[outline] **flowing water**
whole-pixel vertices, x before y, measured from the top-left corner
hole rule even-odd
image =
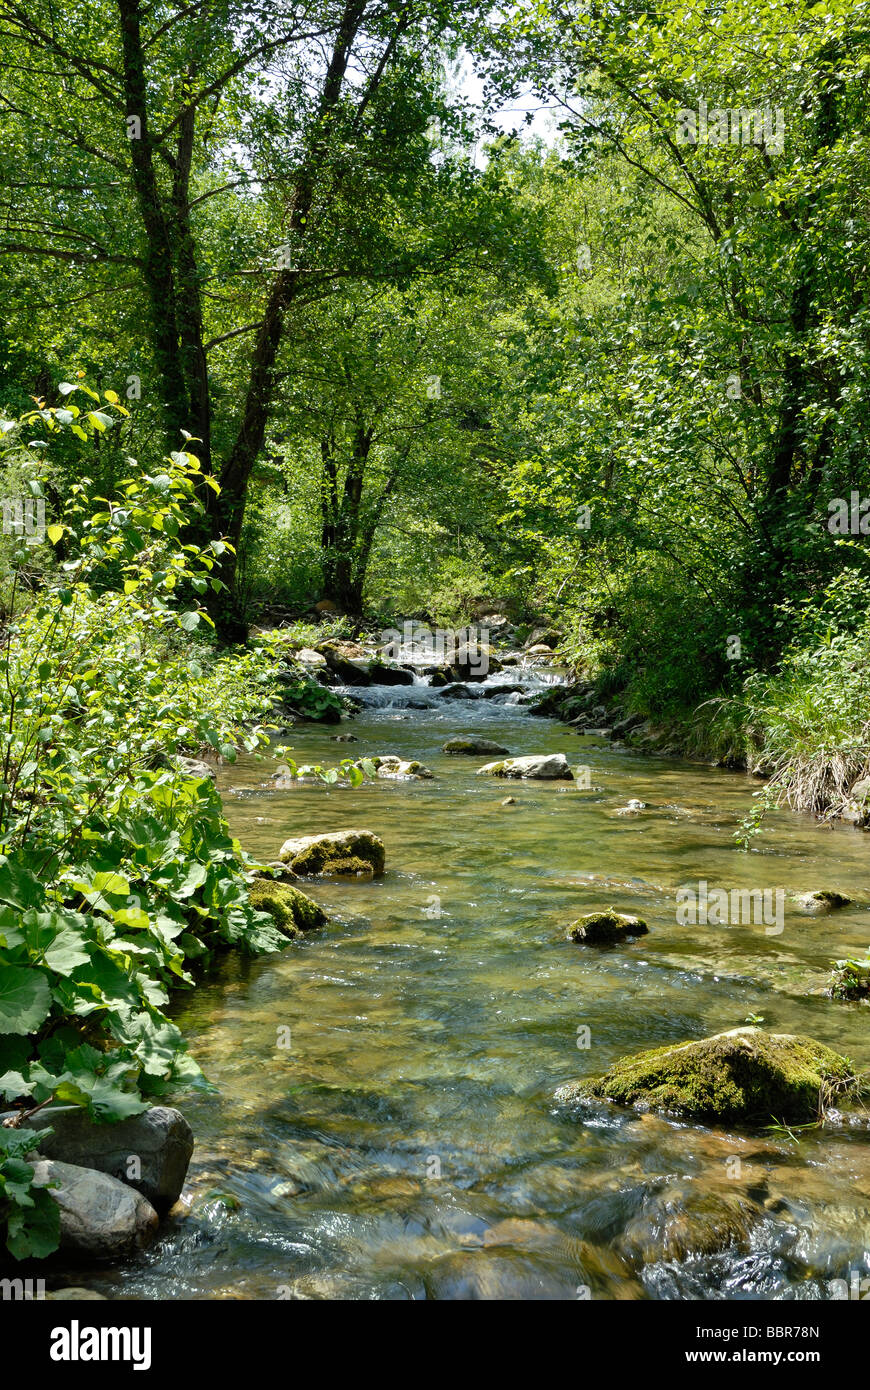
[[[758,784],[744,774],[642,756],[529,715],[513,696],[467,701],[448,700],[421,686],[357,692],[367,705],[349,725],[358,743],[336,744],[333,729],[306,724],[293,730],[294,758],[332,764],[342,756],[393,753],[428,764],[435,780],[273,789],[269,765],[246,759],[220,773],[229,822],[249,852],[272,859],[287,836],[353,826],[375,830],[387,844],[387,873],[377,881],[312,883],[311,892],[332,913],[332,925],[278,955],[252,962],[230,957],[175,1012],[215,1090],[193,1089],[177,1096],[198,1137],[188,1183],[189,1214],[166,1224],[162,1241],[135,1261],[86,1279],[109,1296],[159,1298],[831,1298],[832,1281],[870,1274],[870,1140],[862,1128],[743,1134],[602,1108],[579,1115],[554,1106],[555,1088],[647,1047],[733,1028],[756,1014],[773,1030],[809,1033],[868,1066],[867,1012],[821,994],[831,958],[865,953],[870,944],[867,841],[859,832],[781,813],[756,851],[737,853],[731,835]],[[771,934],[762,926],[678,926],[674,891],[702,880],[728,888],[840,889],[862,905],[813,919],[786,905],[783,932]],[[446,738],[471,732],[497,740],[514,754],[560,752],[592,769],[592,791],[564,783],[508,783],[474,775],[483,759],[442,754]],[[565,940],[566,925],[585,911],[610,905],[646,918],[650,935],[615,949],[584,948]],[[637,815],[618,814],[631,797],[648,803]]]

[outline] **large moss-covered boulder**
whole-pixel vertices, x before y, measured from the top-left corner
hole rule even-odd
[[[610,909],[603,912],[590,913],[579,919],[568,928],[568,938],[577,944],[592,945],[602,945],[617,944],[627,939],[647,934],[648,926],[643,920],[635,916],[621,914]]]
[[[331,832],[288,839],[281,847],[280,858],[299,876],[315,876],[329,871],[332,864],[341,860],[358,859],[370,865],[375,875],[383,874],[385,861],[385,848],[382,840],[372,832],[352,829],[342,829]]]
[[[859,1089],[849,1060],[821,1043],[802,1036],[767,1033],[757,1028],[740,1028],[705,1039],[662,1047],[619,1061],[600,1077],[563,1086],[556,1094],[557,1101],[565,1103],[594,1099],[724,1123],[811,1122],[825,1105]]]
[[[323,925],[327,920],[326,914],[321,907],[305,894],[291,884],[258,877],[249,885],[249,897],[252,904],[257,910],[269,913],[279,928],[292,938]]]

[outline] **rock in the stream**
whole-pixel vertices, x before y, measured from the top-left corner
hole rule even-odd
[[[510,758],[501,761],[489,763],[478,769],[477,775],[488,775],[506,778],[522,778],[546,780],[573,780],[573,775],[563,753],[548,755],[532,755]]]
[[[62,1252],[89,1259],[115,1259],[131,1254],[147,1245],[157,1233],[158,1215],[151,1203],[135,1188],[103,1172],[51,1159],[39,1159],[34,1164],[34,1186],[53,1185],[51,1193],[60,1210],[60,1248]]]
[[[478,755],[492,754],[505,755],[510,751],[490,739],[471,737],[457,737],[446,741],[442,747],[443,752],[451,754],[459,754]]]
[[[816,914],[826,913],[849,905],[852,900],[844,895],[832,890],[817,890],[796,896],[795,902],[805,912]]]
[[[744,1027],[697,1041],[655,1048],[618,1062],[601,1076],[561,1087],[556,1093],[557,1102],[601,1100],[727,1124],[813,1121],[835,1092],[839,1102],[845,1094],[856,1094],[858,1087],[850,1061],[823,1044],[803,1036],[767,1033],[759,1028]]]
[[[442,686],[439,691],[440,695],[449,699],[460,699],[464,700],[481,698],[485,698],[485,692],[479,688],[475,689],[470,688],[468,685],[459,683],[452,683],[447,685]]]
[[[648,934],[648,926],[643,920],[635,916],[616,913],[612,909],[604,912],[590,913],[574,922],[568,929],[567,937],[575,943],[590,945],[615,944],[630,938]]]
[[[343,683],[348,685],[368,686],[372,681],[370,660],[364,648],[352,643],[341,643],[337,641],[328,640],[318,644],[317,650],[325,659],[329,669],[335,673]]]
[[[194,1145],[193,1131],[184,1116],[174,1107],[155,1106],[142,1113],[113,1124],[95,1124],[82,1108],[40,1110],[22,1122],[22,1127],[35,1130],[52,1129],[39,1143],[39,1156],[65,1164],[94,1169],[137,1189],[158,1211],[165,1212],[175,1203],[181,1193]]]
[[[700,1190],[685,1180],[677,1180],[647,1194],[617,1241],[617,1248],[631,1263],[646,1266],[662,1261],[685,1261],[698,1256],[710,1256],[726,1250],[743,1250],[748,1247],[753,1229],[763,1218],[764,1212],[742,1193]]]
[[[321,872],[320,877],[327,878],[349,879],[350,878],[366,880],[373,878],[374,872],[371,864],[355,856],[349,856],[344,858],[330,860],[328,864]]]
[[[257,878],[249,886],[249,897],[252,904],[257,910],[269,913],[279,928],[292,938],[297,937],[302,933],[322,926],[327,920],[326,914],[318,904],[290,883],[279,882],[269,878]]]
[[[395,755],[375,756],[372,760],[375,766],[378,777],[390,779],[420,779],[427,780],[433,778],[432,771],[416,760],[403,760]]]
[[[413,670],[399,666],[395,666],[373,662],[369,669],[372,683],[376,685],[395,686],[404,686],[413,685],[415,681],[415,675]]]
[[[490,648],[484,643],[478,644],[473,642],[460,645],[451,661],[451,668],[459,681],[479,682],[485,680],[487,676],[501,669],[501,664],[492,654]]]
[[[839,812],[841,819],[860,828],[867,829],[870,825],[870,777],[863,777],[854,783],[849,791],[847,800]]]
[[[325,657],[320,653],[310,648],[302,648],[295,653],[295,659],[303,665],[319,669],[325,669],[328,663]]]
[[[383,841],[372,832],[352,829],[340,829],[331,832],[288,839],[281,847],[280,857],[283,862],[288,863],[295,873],[301,876],[314,876],[329,870],[331,862],[353,858],[359,859],[370,865],[375,875],[380,875],[384,872],[385,852]]]

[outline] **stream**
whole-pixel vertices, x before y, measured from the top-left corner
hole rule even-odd
[[[738,1027],[755,1014],[773,1031],[806,1033],[849,1055],[859,1068],[870,1063],[865,1006],[833,1002],[821,993],[833,958],[865,953],[870,943],[867,839],[853,829],[780,812],[751,854],[736,852],[731,835],[760,783],[745,774],[642,755],[529,714],[513,694],[460,702],[421,685],[353,690],[365,707],[341,728],[359,741],[338,744],[335,728],[303,723],[287,737],[297,761],[333,764],[343,757],[394,753],[426,763],[434,780],[273,789],[270,763],[247,758],[220,770],[219,784],[231,826],[249,852],[274,860],[285,837],[346,827],[370,828],[386,842],[387,872],[381,880],[302,883],[332,916],[331,925],[277,955],[253,961],[230,957],[173,1011],[213,1088],[195,1086],[174,1096],[197,1135],[184,1218],[169,1219],[157,1244],[134,1260],[77,1280],[113,1298],[591,1299],[828,1299],[832,1280],[870,1275],[870,1139],[862,1127],[738,1133],[603,1107],[579,1115],[554,1106],[554,1089],[642,1049]],[[838,889],[864,905],[812,918],[786,903],[784,931],[772,936],[761,927],[677,926],[675,889],[702,881],[729,888]],[[486,758],[444,755],[445,739],[470,733],[496,740],[515,754],[560,752],[593,770],[591,792],[564,782],[510,782],[474,775]],[[577,946],[566,940],[566,925],[586,911],[611,906],[646,919],[650,935],[612,950]],[[635,815],[618,814],[631,797],[648,804]]]

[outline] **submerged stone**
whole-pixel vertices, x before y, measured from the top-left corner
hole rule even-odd
[[[289,865],[295,873],[301,876],[313,876],[328,871],[332,862],[355,857],[370,865],[375,875],[383,874],[385,861],[385,848],[382,840],[371,832],[363,830],[341,829],[333,832],[290,838],[281,846],[280,859]]]
[[[764,1214],[743,1192],[725,1193],[700,1189],[687,1181],[678,1179],[645,1196],[640,1209],[629,1222],[618,1241],[618,1249],[633,1265],[646,1266],[662,1261],[683,1261],[700,1256],[711,1256],[727,1250],[746,1250],[753,1231]]]
[[[327,920],[326,914],[321,907],[305,894],[291,884],[258,877],[249,886],[249,897],[252,904],[257,910],[269,913],[279,928],[292,938],[303,932],[322,926]]]
[[[635,916],[620,914],[611,909],[604,912],[590,913],[574,922],[568,929],[568,938],[576,943],[590,945],[613,944],[648,933],[648,926],[643,920]]]
[[[617,1062],[601,1076],[560,1087],[555,1098],[562,1103],[594,1099],[725,1123],[760,1122],[800,1123],[813,1121],[832,1100],[859,1091],[850,1061],[816,1040],[796,1035],[770,1034],[749,1026],[692,1042],[657,1048]]]

